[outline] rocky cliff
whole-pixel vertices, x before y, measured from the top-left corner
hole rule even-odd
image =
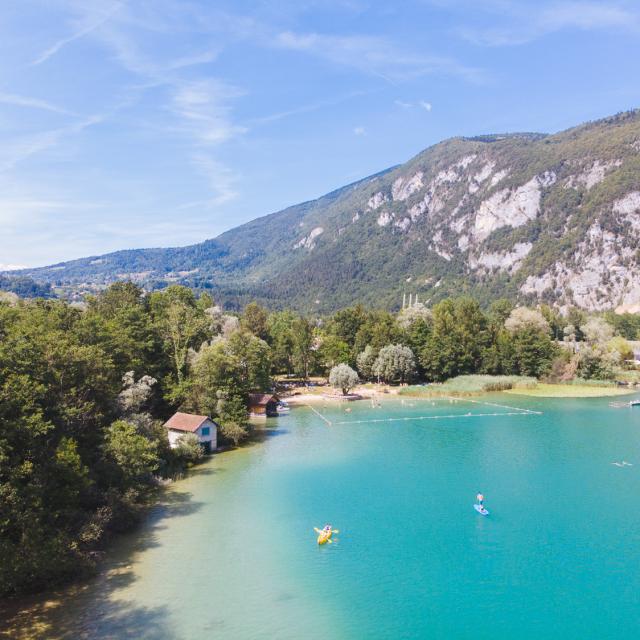
[[[528,302],[540,300],[562,306],[575,305],[592,310],[610,309],[640,311],[640,112],[634,111],[580,126],[554,135],[530,134],[497,135],[451,139],[431,147],[404,164],[312,201],[257,219],[203,243],[185,248],[127,251],[21,272],[41,282],[50,282],[68,292],[100,287],[116,279],[134,279],[151,288],[173,282],[209,289],[233,307],[254,297],[269,305],[323,311],[359,301],[378,306],[399,306],[403,292],[417,293],[422,301],[435,301],[447,295],[471,294],[485,301],[504,296]]]

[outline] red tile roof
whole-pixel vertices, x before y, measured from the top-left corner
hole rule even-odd
[[[176,412],[164,425],[167,429],[171,429],[194,433],[203,423],[209,419],[210,417],[180,412]]]

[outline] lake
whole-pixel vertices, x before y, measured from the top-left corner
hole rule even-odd
[[[50,633],[54,637],[174,640],[293,638],[416,638],[567,639],[639,637],[640,621],[640,408],[612,408],[609,399],[542,399],[498,394],[470,401],[384,399],[379,407],[368,401],[293,409],[290,414],[268,422],[264,441],[214,457],[170,489],[140,531],[121,540],[110,557],[108,570],[91,582],[81,594],[68,598]],[[329,522],[340,531],[333,544],[318,547],[313,527]],[[484,493],[490,516],[482,517],[472,508],[478,490]]]

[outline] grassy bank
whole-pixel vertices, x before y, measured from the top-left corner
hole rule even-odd
[[[632,389],[624,387],[618,387],[614,385],[603,385],[583,383],[565,384],[557,384],[539,383],[531,388],[516,388],[505,391],[511,394],[524,395],[537,397],[578,398],[616,396],[625,395],[637,392],[637,389]]]
[[[442,395],[471,395],[480,393],[501,391],[518,388],[526,389],[534,387],[537,383],[536,378],[521,376],[464,375],[452,378],[442,383],[410,386],[400,389],[399,394],[404,395],[427,397]]]
[[[439,384],[417,385],[402,388],[397,392],[401,395],[419,397],[432,397],[446,395],[462,396],[501,391],[513,394],[541,397],[595,397],[618,396],[633,393],[638,389],[617,386],[613,381],[583,380],[575,380],[571,382],[554,384],[540,382],[531,377],[517,376],[466,375],[456,377]]]

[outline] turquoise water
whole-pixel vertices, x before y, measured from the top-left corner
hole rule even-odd
[[[268,423],[270,436],[243,450],[215,456],[191,477],[173,486],[140,533],[125,539],[113,555],[113,570],[95,580],[82,596],[69,599],[56,628],[61,637],[162,639],[415,638],[567,639],[639,637],[640,628],[640,408],[611,408],[608,399],[553,400],[497,395],[489,399],[497,403],[542,412],[512,415],[508,409],[466,402],[384,400],[380,408],[364,402],[318,408],[331,426],[306,407]],[[316,546],[313,528],[330,522],[341,531],[334,545]],[[477,491],[483,491],[490,516],[482,517],[471,508]],[[624,460],[634,465],[619,467],[611,463]],[[404,420],[372,422],[392,417]]]

